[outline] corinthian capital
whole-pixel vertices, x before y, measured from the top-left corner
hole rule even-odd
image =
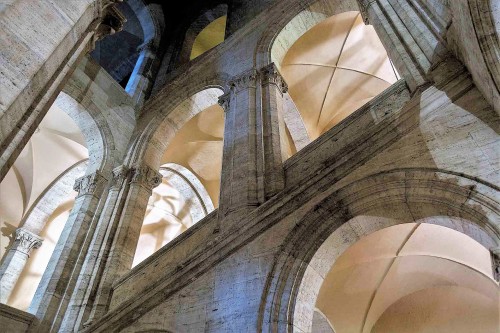
[[[257,73],[255,69],[251,69],[251,70],[245,72],[233,78],[229,83],[231,89],[236,91],[236,92],[253,87],[254,88],[256,87]]]
[[[15,232],[14,248],[18,251],[24,253],[29,256],[32,249],[38,248],[42,245],[43,239],[31,232],[27,230],[22,228],[18,228]]]
[[[121,188],[129,176],[130,174],[130,169],[125,166],[122,165],[112,170],[112,176],[111,187],[114,188]]]
[[[131,183],[135,183],[145,187],[151,190],[160,184],[162,180],[162,176],[160,172],[154,169],[153,169],[146,165],[135,167],[131,169],[132,176]]]
[[[98,170],[92,174],[81,177],[76,180],[74,186],[74,190],[78,192],[77,198],[84,195],[93,195],[97,196],[101,195],[103,191],[107,181]]]
[[[264,84],[272,84],[276,85],[282,94],[287,92],[288,91],[288,87],[285,81],[279,72],[277,68],[274,63],[272,63],[262,68],[261,67],[260,73],[263,85]]]

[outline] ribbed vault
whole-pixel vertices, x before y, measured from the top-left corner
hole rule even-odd
[[[416,332],[421,327],[438,332],[492,332],[498,323],[498,284],[493,279],[489,251],[471,238],[457,231],[440,226],[423,223],[411,223],[394,226],[380,230],[363,238],[347,249],[337,260],[326,276],[317,299],[316,307],[321,310],[332,324],[336,333],[364,332]]]
[[[308,132],[312,140],[334,126],[357,109],[397,81],[398,76],[391,63],[383,46],[373,28],[364,24],[359,12],[351,11],[335,15],[318,24],[308,31],[297,40],[288,51],[281,64],[281,71],[289,86],[290,93],[303,119]]]

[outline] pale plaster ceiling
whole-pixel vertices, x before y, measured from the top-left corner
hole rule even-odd
[[[3,256],[12,239],[12,234],[28,216],[31,210],[52,186],[56,182],[68,171],[88,158],[88,153],[84,137],[75,122],[60,108],[54,103],[0,185],[1,255]],[[8,301],[9,305],[24,310],[28,308],[37,286],[46,267],[74,202],[75,192],[71,191],[70,195],[53,199],[58,201],[53,212],[46,212],[51,215],[48,221],[39,221],[40,226],[32,226],[40,229],[40,235],[43,239],[42,247],[33,251]]]
[[[225,32],[226,26],[227,16],[223,16],[213,21],[208,25],[199,33],[194,42],[190,56],[190,60],[192,60],[216,46],[223,42],[225,37]]]
[[[373,28],[364,24],[359,12],[346,12],[331,17],[318,24],[301,36],[289,49],[280,66],[281,72],[289,86],[289,91],[302,117],[311,140],[315,139],[345,118],[357,109],[397,81],[398,77],[389,59],[385,50]]]
[[[420,332],[495,332],[499,326],[499,291],[498,284],[493,278],[489,251],[471,238],[457,231],[436,225],[409,223],[395,226],[380,230],[363,238],[346,250],[337,260],[325,278],[317,299],[316,306],[328,319],[336,333],[395,332],[401,333]]]
[[[49,110],[47,114],[13,165],[0,185],[0,217],[2,225],[2,252],[9,243],[5,237],[11,233],[19,224],[25,215],[36,201],[48,188],[55,181],[70,168],[88,158],[88,153],[83,135],[72,119],[62,110],[55,103]],[[66,198],[61,198],[62,202]]]

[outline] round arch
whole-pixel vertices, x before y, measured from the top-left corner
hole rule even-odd
[[[132,138],[125,160],[125,164],[131,166],[145,164],[156,170],[161,167],[161,159],[168,145],[181,127],[205,108],[218,102],[218,97],[228,90],[229,75],[223,73],[215,73],[195,83],[183,85],[187,89],[178,89],[182,82],[165,87],[163,92],[159,94],[145,105],[143,109],[143,115],[140,119]]]
[[[284,57],[288,50],[299,38],[313,27],[327,18],[337,14],[349,11],[360,11],[356,0],[343,1],[339,0],[308,0],[305,5],[303,1],[293,1],[287,2],[287,10],[282,12],[280,16],[275,19],[273,24],[269,26],[265,33],[261,37],[256,48],[254,59],[257,69],[274,62],[278,65]]]
[[[96,171],[100,171],[103,173],[110,173],[114,165],[118,160],[119,156],[115,156],[115,144],[111,130],[104,114],[95,110],[90,107],[87,108],[82,105],[75,93],[69,91],[67,92],[61,92],[54,103],[73,119],[81,131],[85,139],[89,155],[88,165],[86,174],[90,174]]]
[[[196,38],[204,28],[217,19],[224,16],[228,14],[228,5],[224,3],[221,3],[211,9],[207,10],[200,15],[195,21],[191,23],[185,34],[181,49],[179,54],[178,65],[184,64],[190,61],[190,57],[193,46],[195,42]]]
[[[160,172],[166,180],[174,186],[186,200],[191,203],[189,210],[192,217],[193,224],[197,222],[214,210],[214,206],[210,197],[207,191],[199,179],[190,171],[186,168],[176,163],[168,163],[160,166]]]
[[[275,259],[266,283],[266,290],[263,296],[260,309],[259,330],[265,332],[292,332],[295,324],[302,327],[301,318],[313,318],[314,307],[301,306],[306,299],[319,291],[321,280],[306,291],[300,289],[304,277],[314,271],[313,265],[322,265],[321,261],[312,262],[315,255],[331,234],[347,231],[355,234],[352,243],[364,235],[391,225],[412,222],[432,223],[454,229],[470,237],[489,249],[500,245],[500,211],[499,206],[500,189],[494,185],[481,182],[471,177],[435,170],[417,169],[404,169],[379,173],[354,182],[331,194],[309,211],[288,235]],[[366,215],[378,217],[377,222],[364,225],[348,225],[358,217]],[[351,243],[348,241],[334,251],[333,259]]]

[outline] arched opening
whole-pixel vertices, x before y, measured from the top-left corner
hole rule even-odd
[[[97,42],[94,49],[90,54],[91,58],[93,59],[102,67],[124,88],[125,88],[130,78],[136,63],[139,58],[140,51],[140,47],[145,41],[145,32],[140,20],[134,10],[129,4],[129,0],[116,5],[116,9],[125,17],[126,21],[123,26],[122,30],[117,32],[111,36],[103,39]]]
[[[354,242],[343,252],[332,255],[332,251],[339,251],[340,237],[334,233],[325,243],[330,249],[321,247],[313,258],[321,259],[325,266],[320,273],[321,284],[315,303],[315,312],[322,312],[335,333],[350,332],[415,332],[424,330],[446,332],[493,332],[498,326],[498,283],[493,279],[490,252],[471,238],[455,230],[431,223],[435,220],[446,220],[464,224],[459,218],[435,217],[414,223],[398,224],[371,233]],[[359,216],[356,222],[362,224],[376,223],[377,217]],[[319,332],[312,321],[312,332]]]
[[[194,59],[218,45],[224,41],[225,37],[226,26],[227,18],[227,14],[216,19],[209,24],[197,35],[195,39],[192,47],[190,56],[190,60]]]
[[[446,229],[428,229],[424,226],[423,231],[432,230],[423,234],[422,250],[417,255],[424,255],[450,261],[458,267],[470,266],[472,274],[480,274],[480,279],[487,278],[482,283],[492,284],[495,292],[489,296],[498,298],[498,283],[493,278],[494,254],[500,243],[498,224],[498,204],[494,201],[486,201],[479,198],[486,196],[494,198],[499,190],[484,183],[480,184],[470,177],[422,169],[402,169],[388,172],[382,172],[351,183],[329,194],[303,214],[283,242],[279,252],[274,261],[272,270],[268,276],[266,292],[261,304],[260,321],[263,331],[289,331],[294,330],[310,332],[315,318],[324,325],[329,311],[323,307],[320,311],[326,316],[315,315],[315,310],[322,307],[317,303],[322,285],[334,265],[348,248],[364,237],[386,228],[399,225],[406,226],[427,224],[452,229],[459,233],[448,235]],[[437,284],[452,285],[461,278],[461,269],[449,267],[445,270],[453,275],[449,277],[438,269],[432,270],[437,264],[433,263],[427,272],[417,274],[423,281],[435,276],[442,276]],[[349,278],[338,284],[350,288],[350,297],[367,289],[369,285]],[[405,288],[405,282],[418,286],[419,280],[415,281],[411,275],[406,278],[404,273],[400,285],[393,284],[393,288]],[[367,256],[375,253],[380,244],[370,247]],[[389,242],[397,237],[385,236],[379,239]],[[364,325],[364,316],[368,313],[366,305],[363,309],[363,319],[360,325]],[[381,258],[396,260],[398,255],[386,256]],[[366,279],[375,273],[375,269],[367,271]],[[411,271],[416,264],[410,262],[407,269]],[[383,274],[373,283],[378,283],[386,272],[381,268]],[[407,237],[403,237],[403,241],[397,249],[403,245],[407,243]],[[370,260],[359,261],[368,265]],[[498,321],[498,307],[495,314]],[[467,248],[470,242],[472,250]],[[397,235],[404,234],[398,230]],[[377,284],[372,293],[378,289]]]
[[[348,2],[334,5],[331,1],[319,1],[298,14],[283,27],[274,39],[270,52],[270,60],[275,63],[288,84],[289,92],[285,95],[284,116],[286,125],[297,151],[326,132],[400,79],[399,75],[389,58],[373,27],[364,24],[356,2]]]
[[[207,10],[205,9],[194,21],[190,22],[188,27],[182,35],[181,46],[178,53],[176,61],[176,65],[182,65],[198,57],[223,42],[226,36],[226,28],[228,9],[228,5],[223,3]]]
[[[22,310],[28,308],[64,226],[75,199],[76,193],[73,188],[76,179],[84,175],[87,167],[89,155],[87,143],[81,130],[61,104],[56,101],[51,108],[0,185],[1,255],[2,302]],[[24,262],[12,257],[14,251],[19,251],[13,248],[19,237],[19,231],[40,238],[41,242],[36,250],[29,249]]]
[[[165,19],[161,5],[140,0],[128,0],[116,5],[116,7],[126,20],[122,29],[111,36],[97,42],[95,47],[90,56],[111,75],[125,90],[140,107],[149,96],[160,64],[159,54],[161,40],[165,26]]]
[[[149,200],[134,260],[133,266],[138,264],[217,208],[219,200],[224,124],[224,113],[222,107],[217,104],[217,97],[222,95],[222,90],[211,88],[196,94],[177,107],[172,114],[192,115],[188,121],[174,125],[179,127],[172,135],[160,159],[160,172],[163,177],[161,184],[155,188]]]

